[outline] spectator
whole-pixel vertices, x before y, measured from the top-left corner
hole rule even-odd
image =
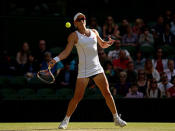
[[[167,90],[167,94],[168,98],[175,98],[175,76],[174,76],[171,81],[171,84],[172,82],[173,86]]]
[[[41,64],[44,59],[44,55],[46,51],[47,52],[48,51],[46,45],[46,41],[44,40],[39,40],[39,44],[38,45],[39,49],[37,51],[36,49],[35,56],[35,57],[39,65]]]
[[[27,78],[29,80],[34,77],[39,69],[38,65],[36,63],[36,59],[35,61],[34,55],[30,54],[29,54],[28,58],[28,62],[26,63],[24,68],[25,70],[25,75]]]
[[[108,77],[109,83],[114,83],[115,81],[115,72],[113,68],[112,62],[111,61],[107,61],[109,62],[106,62],[105,68],[105,72],[107,79]]]
[[[171,9],[170,11],[169,9],[165,11],[165,17],[164,15],[165,23],[166,23],[170,24],[172,16],[171,17],[172,14]]]
[[[146,60],[145,57],[144,59],[142,53],[139,49],[136,54],[136,59],[135,57],[134,64],[135,70],[144,69],[144,65]]]
[[[103,68],[104,67],[105,67],[106,62],[110,61],[107,56],[103,49],[101,49],[101,51],[100,49],[98,53],[99,55],[99,60]]]
[[[168,59],[164,59],[162,58],[163,56],[163,50],[160,48],[158,48],[156,52],[156,58],[152,60],[153,65],[155,69],[158,69],[156,70],[160,73],[165,71],[163,70],[165,70],[167,69],[167,65]]]
[[[153,26],[151,30],[153,35],[154,41],[154,46],[157,47],[155,48],[160,47],[160,38],[163,33],[164,29],[164,18],[161,16],[160,15],[157,19],[157,23]]]
[[[122,45],[125,46],[137,46],[138,44],[138,37],[134,32],[133,34],[132,29],[130,25],[128,25],[126,29],[127,29],[127,33],[123,35],[122,40]]]
[[[174,62],[173,60],[168,60],[168,69],[165,70],[166,75],[167,73],[168,81],[170,82],[173,76],[174,78],[175,75]]]
[[[91,17],[90,19],[90,23],[88,27],[88,28],[92,29],[96,29],[98,32],[101,38],[102,36],[103,38],[102,33],[103,35],[101,27],[99,26],[97,21],[96,17]]]
[[[138,36],[143,32],[141,31],[143,26],[145,25],[143,19],[139,18],[137,18],[135,22],[135,26],[134,24],[132,31],[133,29],[133,33],[137,34]]]
[[[137,74],[135,70],[134,69],[134,64],[131,60],[129,63],[128,61],[127,68],[127,72],[126,70],[127,76],[127,82],[132,83],[136,83],[137,79]]]
[[[161,93],[161,97],[167,97],[166,90],[173,86],[174,85],[169,82],[168,83],[168,79],[167,76],[165,72],[162,72],[161,75],[161,79],[159,83],[158,84],[158,88],[160,89]]]
[[[77,66],[76,68],[77,64],[75,59],[74,59],[70,61],[70,70],[74,71],[77,70]]]
[[[30,50],[28,42],[24,42],[20,51],[18,53],[17,51],[16,60],[19,65],[23,65],[26,64],[28,59],[27,59],[30,52]]]
[[[152,60],[151,59],[147,59],[145,62],[144,68],[146,75],[148,79],[149,80],[153,79],[153,78],[157,80],[155,81],[159,81],[160,80],[160,76],[158,71],[153,67]]]
[[[138,91],[138,85],[136,84],[132,84],[130,90],[131,91],[127,93],[126,98],[143,98],[143,93]]]
[[[70,70],[70,65],[69,61],[65,61],[64,66],[64,67],[60,72],[59,76],[57,77],[56,81],[61,89],[62,87],[65,88],[72,88],[72,90],[75,86],[75,83],[76,79],[75,72],[72,70]]]
[[[174,37],[175,35],[175,14],[174,14],[171,22],[170,23],[170,28],[171,26],[170,31],[173,35]]]
[[[0,51],[0,61],[1,59],[0,64],[0,74],[3,75],[15,75],[17,70],[16,67],[16,60],[12,59],[9,54],[7,50],[4,50]]]
[[[122,36],[127,33],[126,29],[129,24],[128,20],[127,19],[123,19],[121,25],[119,27],[120,35]]]
[[[28,56],[30,52],[30,50],[29,46],[27,42],[24,42],[20,51],[19,52],[18,51],[16,56],[17,66],[17,74],[20,75],[24,75],[24,67],[28,60]]]
[[[120,77],[119,75],[120,79],[118,80],[120,80],[116,85],[113,90],[113,95],[116,97],[125,97],[128,92],[129,92],[130,85],[131,84],[126,81],[127,77],[127,76],[126,72],[122,71],[121,73],[120,71]]]
[[[139,68],[138,73],[137,77],[138,75],[137,79],[138,91],[144,93],[142,94],[146,97],[147,94],[146,94],[148,83],[145,71],[142,69],[140,69]]]
[[[112,61],[114,69],[125,70],[127,69],[127,67],[129,60],[126,56],[126,54],[124,50],[120,50],[119,57],[118,59],[115,59]]]
[[[119,38],[121,38],[119,34],[118,26],[114,21],[113,17],[112,16],[108,16],[104,25],[103,26],[103,37],[104,39],[108,38],[109,35],[115,38],[121,39]]]
[[[109,50],[108,57],[112,62],[114,59],[118,59],[119,57],[119,53],[121,50],[120,46],[121,48],[121,44],[120,40],[116,40],[114,44],[115,44],[115,49],[110,51]],[[132,60],[132,59],[129,52],[126,50],[124,50],[126,54],[126,55],[131,62]]]
[[[154,45],[153,46],[154,42],[154,39],[152,34],[150,33],[148,28],[146,26],[143,30],[143,34],[142,32],[139,38],[139,43],[141,47],[144,46],[149,46],[153,47]]]
[[[161,96],[161,92],[159,88],[158,87],[156,79],[152,78],[154,79],[150,80],[150,83],[148,84],[147,93],[148,98],[160,98]]]
[[[157,21],[156,25],[153,26],[153,28],[157,36],[157,37],[161,36],[164,30],[164,18],[161,16],[160,15],[157,19]]]
[[[48,69],[48,65],[50,60],[52,60],[52,57],[50,52],[45,52],[44,55],[44,59],[42,63],[41,64],[41,70],[43,70]],[[57,63],[56,63],[52,69],[50,70],[57,76],[60,72],[61,68],[65,67],[64,66],[61,61]]]
[[[161,36],[160,37],[160,43],[161,45],[165,45],[174,46],[175,42],[174,44],[175,40],[173,35],[170,31],[170,25],[166,23],[164,29],[164,30]]]

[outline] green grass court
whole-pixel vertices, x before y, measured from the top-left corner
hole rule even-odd
[[[70,122],[70,123],[68,127],[65,131],[175,131],[175,123],[128,123],[128,126],[123,128],[118,127],[114,126],[114,123],[112,122]],[[45,122],[39,123],[40,122],[36,123],[0,123],[0,131],[64,131],[62,130],[58,130],[57,127],[59,123],[54,122],[44,123]]]

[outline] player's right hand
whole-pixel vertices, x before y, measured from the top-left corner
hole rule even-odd
[[[48,67],[53,68],[56,62],[53,58],[49,63],[48,66]]]

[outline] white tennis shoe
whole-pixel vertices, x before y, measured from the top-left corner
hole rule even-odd
[[[127,123],[119,117],[115,117],[117,118],[114,118],[114,122],[116,126],[118,126],[122,127],[127,126]]]
[[[64,119],[59,126],[58,129],[66,129],[68,125],[69,121],[68,119]]]

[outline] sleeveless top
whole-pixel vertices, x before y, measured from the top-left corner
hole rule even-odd
[[[104,71],[99,61],[97,46],[97,39],[96,35],[93,31],[89,29],[90,31],[90,37],[83,35],[77,31],[75,31],[78,37],[78,42],[74,45],[76,46],[79,58],[78,71],[78,78],[84,78],[88,77],[104,72]]]

